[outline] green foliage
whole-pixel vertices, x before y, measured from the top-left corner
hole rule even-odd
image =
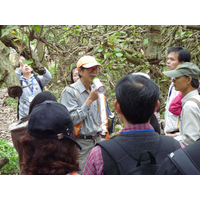
[[[2,33],[1,37],[2,37],[10,33],[11,31],[11,33],[15,33],[16,32],[12,30],[15,29],[19,28],[19,26],[17,25],[7,25],[5,29],[2,29]]]
[[[27,60],[23,60],[22,62],[24,63],[22,64],[33,65],[33,60],[31,59]]]
[[[6,87],[6,85],[4,81],[1,85],[2,88]]]
[[[135,52],[131,55],[134,56],[138,54]]]
[[[49,69],[50,72],[52,76],[52,78],[55,78],[57,69],[58,69],[58,66],[59,62],[56,62],[58,63],[54,66],[51,66]]]
[[[57,101],[60,102],[60,100],[61,94],[65,87],[61,82],[59,85],[53,85],[55,86],[51,88],[50,87],[49,92],[53,93],[56,97]]]
[[[13,40],[14,41],[17,42],[15,41],[20,41],[21,43],[22,39],[18,38]]]
[[[167,67],[166,65],[163,69],[163,71],[167,71]]]
[[[144,45],[148,43],[148,38],[147,38],[143,40],[143,43]]]
[[[116,53],[117,58],[118,57],[122,57],[124,55],[121,53]]]
[[[40,26],[38,25],[33,25],[30,27],[34,27],[32,28],[35,29],[40,35]]]
[[[19,167],[18,154],[13,146],[9,145],[9,142],[5,140],[0,138],[0,152],[1,158],[7,157],[9,160],[9,162],[4,166],[0,169],[0,173],[3,174],[19,174]]]
[[[74,65],[81,56],[87,54],[95,56],[97,61],[101,63],[103,67],[100,71],[101,78],[108,87],[108,96],[111,96],[111,100],[114,99],[114,91],[112,91],[118,79],[127,74],[141,71],[150,75],[159,85],[162,91],[166,84],[167,80],[165,76],[161,77],[159,71],[161,72],[166,70],[166,63],[167,51],[170,46],[181,46],[189,50],[192,55],[192,61],[199,66],[200,60],[199,53],[200,51],[199,30],[188,29],[180,25],[161,25],[161,41],[157,40],[153,42],[150,40],[155,38],[154,37],[150,37],[149,30],[153,30],[153,26],[145,25],[43,25],[26,25],[14,30],[19,37],[18,41],[24,41],[32,45],[37,44],[37,39],[29,41],[30,32],[32,29],[36,30],[34,34],[39,37],[40,34],[47,54],[55,67],[50,67],[50,71],[54,79],[55,78],[59,77],[63,83],[62,77],[70,79],[69,66]],[[154,43],[160,46],[160,50],[157,56],[160,63],[154,65],[154,67],[151,67],[150,63],[154,63],[147,58],[148,53],[147,49]],[[58,60],[64,60],[67,66],[63,64],[62,68],[64,72],[58,68]],[[7,26],[6,30],[12,30],[16,27]],[[55,75],[57,70],[60,70],[60,77]],[[67,74],[68,77],[63,76]]]
[[[16,111],[17,111],[18,100],[16,97],[16,99],[9,97],[8,97],[5,102],[6,102],[6,104],[10,106]]]
[[[164,119],[165,117],[165,112],[162,112],[160,116],[161,119]]]

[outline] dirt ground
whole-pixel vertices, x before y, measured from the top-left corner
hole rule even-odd
[[[17,121],[17,115],[16,111],[15,111],[9,106],[5,103],[5,101],[8,96],[7,88],[0,88],[0,138],[4,138],[2,139],[9,141],[12,146],[12,141],[10,132],[8,130],[9,126],[13,123]]]

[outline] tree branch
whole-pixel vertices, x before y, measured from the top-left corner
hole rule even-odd
[[[125,57],[127,60],[127,61],[132,63],[136,65],[140,65],[144,63],[139,59],[137,59],[137,58],[130,55],[131,54],[126,53],[125,56]],[[121,50],[125,50],[119,45],[114,45],[107,42],[109,41],[105,40],[104,40],[102,45],[106,47],[110,47],[113,48],[113,46],[116,47],[120,48]],[[131,51],[130,49],[130,51],[128,50],[130,53]]]
[[[15,49],[17,52],[18,53],[22,52],[22,54],[21,55],[25,57],[25,58],[29,60],[29,59],[33,59],[33,61],[34,65],[32,67],[37,73],[41,75],[45,73],[46,70],[45,69],[43,65],[43,64],[40,63],[37,54],[30,49],[30,50],[25,42],[19,42],[21,41],[16,39],[20,39],[15,35],[10,33],[11,34],[6,35],[0,39],[7,47],[11,47]],[[31,58],[31,54],[32,52],[32,56]]]
[[[15,73],[12,67],[12,65],[9,59],[9,50],[0,40],[0,71],[8,89],[8,92],[9,96],[14,98],[16,97],[20,97],[22,93],[22,90],[21,85],[18,79],[17,78]]]
[[[181,25],[186,29],[191,29],[196,30],[200,30],[200,25]]]
[[[4,158],[0,160],[0,169],[4,166],[9,162],[9,159],[6,157],[4,157]]]

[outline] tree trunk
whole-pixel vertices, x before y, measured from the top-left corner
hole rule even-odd
[[[45,58],[45,52],[43,47],[43,43],[41,41],[37,41],[37,54],[40,62],[47,68],[48,67],[47,62]]]
[[[20,97],[22,93],[22,89],[19,81],[17,77],[16,76],[15,71],[14,71],[11,63],[9,59],[9,48],[7,48],[0,40],[0,71],[2,75],[1,82],[3,79],[6,84],[8,89],[8,94],[9,96],[14,98],[16,97]]]
[[[151,73],[156,79],[158,85],[160,85],[160,82],[159,77],[163,77],[162,71],[161,73],[159,69],[160,69],[159,65],[161,58],[161,46],[160,48],[161,40],[161,26],[157,25],[150,25],[152,26],[148,26],[148,47],[146,53],[147,59],[148,61],[151,65],[149,69],[150,69]],[[161,90],[163,95],[167,94],[168,90],[168,86],[166,86],[159,89]],[[164,102],[162,99],[162,103],[161,107],[160,112],[161,114],[164,110]]]
[[[158,70],[159,68],[159,63],[161,59],[161,50],[160,46],[161,40],[161,26],[155,25],[151,25],[149,26],[148,27],[148,45],[146,53],[146,56],[147,60],[150,64],[151,65],[149,69],[150,69],[151,73],[156,77],[163,77],[163,74]]]
[[[155,25],[151,25],[153,26],[148,26],[148,47],[146,53],[146,55],[147,59],[150,64],[153,63],[158,64],[160,62],[161,58],[161,51],[160,47],[161,35],[161,26]]]
[[[4,157],[4,158],[0,160],[0,169],[4,166],[9,162],[9,159],[6,157]]]
[[[19,54],[23,56],[27,59],[32,59],[34,64],[32,67],[34,71],[41,75],[45,74],[45,72],[44,65],[40,63],[40,62],[36,53],[30,49],[29,48],[25,42],[20,42],[19,37],[18,39],[16,35],[9,33],[11,34],[6,35],[0,39],[7,47],[11,47],[15,49],[17,52]]]
[[[61,57],[59,59],[58,69],[56,70],[61,72],[57,74],[61,75],[60,76],[59,78],[57,75],[57,80],[62,80],[60,81],[66,85],[66,86],[70,84],[71,81],[66,77],[70,77],[71,76],[67,74],[70,74],[70,63],[71,62],[67,61]]]

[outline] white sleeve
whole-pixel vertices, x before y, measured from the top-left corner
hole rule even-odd
[[[196,103],[192,101],[187,101],[184,106],[182,112],[180,121],[181,125],[180,130],[182,137],[182,143],[186,146],[194,142],[199,138],[200,138],[200,111]]]

